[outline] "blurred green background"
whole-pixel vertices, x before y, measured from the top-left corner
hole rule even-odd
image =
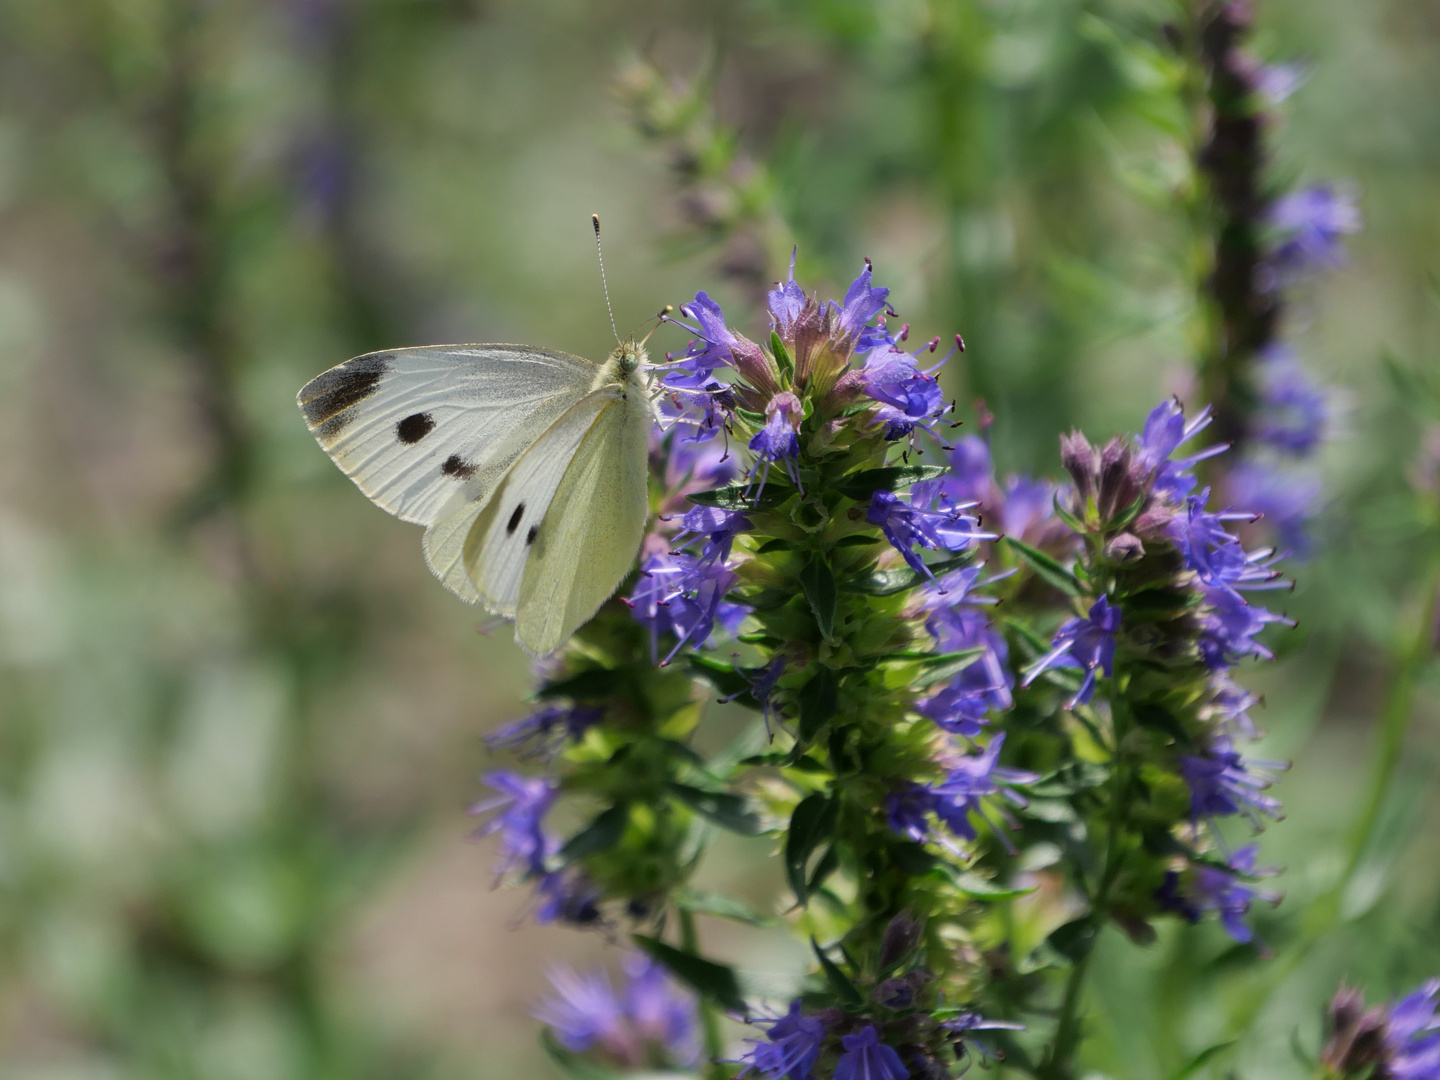
[[[293,405],[295,389],[320,370],[370,348],[444,341],[524,341],[598,356],[610,346],[587,216],[604,217],[611,288],[621,329],[707,288],[741,328],[758,326],[757,289],[781,274],[793,238],[807,283],[842,288],[868,254],[918,340],[963,330],[970,349],[946,369],[958,400],[987,399],[1000,469],[1055,473],[1057,432],[1133,430],[1157,399],[1190,388],[1197,244],[1171,193],[1187,177],[1187,120],[1156,45],[1168,0],[2,0],[0,26],[0,1076],[22,1078],[506,1077],[543,1071],[527,1012],[548,960],[602,955],[604,936],[533,927],[522,894],[491,890],[491,851],[466,840],[485,730],[524,711],[529,667],[508,637],[444,592],[423,567],[417,530],[375,510],[316,448]],[[1312,74],[1274,129],[1276,181],[1353,183],[1366,221],[1345,266],[1302,292],[1287,328],[1309,366],[1342,390],[1345,410],[1323,459],[1327,498],[1318,558],[1300,568],[1280,663],[1246,676],[1266,693],[1264,756],[1294,759],[1280,790],[1290,816],[1266,835],[1264,861],[1283,867],[1284,904],[1257,920],[1275,960],[1232,948],[1216,927],[1169,931],[1147,951],[1109,939],[1098,962],[1091,1067],[1106,1077],[1165,1077],[1203,1046],[1235,1037],[1214,1075],[1301,1076],[1319,1038],[1319,1007],[1343,976],[1389,996],[1440,970],[1440,684],[1421,612],[1433,579],[1437,527],[1417,460],[1436,415],[1417,390],[1440,364],[1440,5],[1433,0],[1258,0],[1260,55],[1308,61]],[[1385,703],[1410,720],[1396,768],[1374,785],[1369,762]],[[728,951],[745,967],[776,973],[804,958],[737,936]],[[1353,825],[1372,789],[1382,794],[1374,837],[1358,848]],[[763,880],[764,868],[737,854],[731,878]]]

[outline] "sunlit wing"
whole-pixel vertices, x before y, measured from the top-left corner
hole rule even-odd
[[[537,432],[548,427],[589,390],[598,366],[582,357],[522,345],[483,344],[411,348],[364,354],[319,375],[301,390],[297,399],[312,433],[341,469],[378,505],[400,518],[427,526],[486,500]]]

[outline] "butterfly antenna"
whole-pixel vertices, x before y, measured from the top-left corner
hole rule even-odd
[[[592,214],[592,222],[594,230],[597,248],[597,253],[602,281],[602,288],[604,292],[607,310],[612,327],[612,331],[618,344],[620,344],[608,290],[608,283],[606,279],[603,261],[603,252],[600,236],[600,220],[598,214]]]

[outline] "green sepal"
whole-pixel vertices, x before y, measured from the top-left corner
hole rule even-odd
[[[1007,536],[1004,540],[1043,580],[1070,596],[1077,597],[1083,595],[1084,591],[1073,573],[1048,554]]]
[[[648,935],[633,934],[632,939],[640,949],[666,968],[679,980],[692,988],[703,997],[712,1000],[728,1011],[743,1014],[748,1011],[734,970],[730,967],[676,948]]]
[[[826,954],[812,936],[810,943],[830,987],[840,1005],[847,1009],[857,1011],[863,1007],[864,999],[858,988]]]
[[[799,714],[799,732],[801,741],[808,743],[831,721],[838,712],[839,698],[839,680],[833,669],[821,666],[806,684],[798,690],[797,699]]]
[[[793,384],[795,371],[793,362],[783,342],[776,331],[772,330],[770,340],[771,351],[782,377],[783,387],[788,388]]]
[[[764,830],[761,821],[744,797],[730,793],[708,791],[675,781],[667,781],[665,787],[676,799],[692,810],[723,828],[741,835],[754,836]]]
[[[833,832],[838,810],[833,799],[823,793],[813,793],[801,801],[792,813],[786,836],[784,855],[787,879],[800,904],[806,904],[809,894],[809,883],[806,870],[809,859],[819,845],[829,840]]]
[[[584,669],[559,680],[543,685],[535,696],[542,700],[568,698],[577,702],[584,702],[604,700],[623,688],[627,678],[626,672],[616,669],[595,667]]]
[[[1058,492],[1051,501],[1056,515],[1062,522],[1074,531],[1083,535],[1089,531],[1085,524],[1061,503]]]
[[[560,854],[565,861],[575,861],[613,848],[621,839],[629,822],[630,810],[628,803],[618,803],[601,812],[588,826],[570,838],[561,849]]]
[[[813,612],[819,629],[823,637],[828,640],[833,636],[837,593],[835,577],[825,556],[817,552],[812,555],[810,560],[801,571],[799,577],[802,588]]]

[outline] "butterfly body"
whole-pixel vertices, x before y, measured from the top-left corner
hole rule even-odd
[[[313,435],[342,470],[378,505],[400,518],[426,526],[424,548],[428,565],[451,592],[516,621],[516,640],[532,655],[551,654],[613,593],[633,562],[645,529],[648,507],[647,451],[655,416],[645,349],[633,340],[620,344],[603,363],[532,346],[499,344],[424,347],[365,354],[317,376],[301,390],[297,400]]]

